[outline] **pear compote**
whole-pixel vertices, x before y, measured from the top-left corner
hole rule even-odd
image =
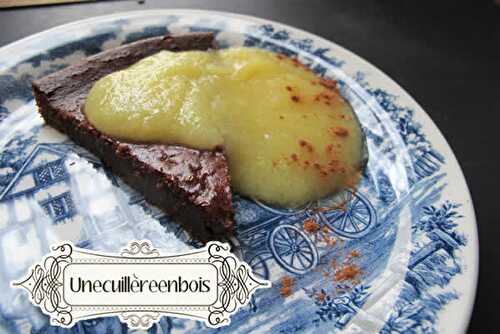
[[[233,191],[277,206],[296,207],[342,189],[356,180],[362,167],[364,141],[361,128],[350,106],[340,95],[333,81],[320,78],[296,60],[264,50],[240,47],[213,51],[160,52],[142,60],[127,69],[113,73],[99,80],[90,91],[84,109],[88,121],[101,132],[121,140],[130,142],[175,144],[202,150],[210,150],[222,146],[228,160]]]

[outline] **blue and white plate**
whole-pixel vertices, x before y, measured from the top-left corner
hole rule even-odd
[[[10,287],[8,282],[18,278],[47,252],[51,243],[70,239],[82,247],[115,251],[134,238],[147,238],[167,252],[199,245],[181,229],[106,169],[99,160],[44,123],[37,113],[29,82],[102,50],[150,36],[197,31],[213,31],[221,47],[242,45],[263,48],[297,57],[320,75],[335,78],[342,93],[354,107],[366,134],[370,159],[359,190],[355,193],[347,192],[313,203],[300,210],[283,210],[235,196],[239,253],[262,276],[271,279],[274,287],[257,292],[250,305],[233,316],[231,326],[219,329],[218,333],[322,333],[329,332],[366,333],[458,333],[466,330],[474,298],[478,268],[478,244],[474,213],[468,189],[453,153],[435,125],[418,104],[399,86],[375,67],[334,43],[286,25],[251,17],[217,12],[182,10],[158,10],[117,14],[76,22],[36,34],[0,49],[0,333],[127,333],[127,329],[116,317],[84,321],[67,330],[49,326],[47,317],[29,303],[25,292]],[[201,323],[164,317],[149,333],[202,333],[214,331]]]

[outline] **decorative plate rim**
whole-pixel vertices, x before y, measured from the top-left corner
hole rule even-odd
[[[438,142],[445,155],[449,159],[447,165],[456,171],[449,177],[458,181],[455,186],[462,190],[463,205],[468,213],[468,219],[464,222],[470,229],[468,236],[470,250],[467,254],[470,262],[466,273],[461,274],[469,278],[466,290],[461,291],[467,299],[466,303],[460,307],[466,316],[457,322],[461,330],[466,331],[471,318],[478,284],[479,266],[479,246],[477,222],[471,194],[461,167],[450,145],[439,128],[420,105],[403,87],[377,67],[362,57],[334,42],[310,32],[276,21],[253,16],[222,11],[212,10],[184,9],[153,9],[149,10],[127,11],[117,13],[97,16],[64,24],[33,34],[0,47],[0,58],[8,58],[10,52],[34,40],[46,38],[51,34],[74,26],[80,26],[86,23],[95,22],[104,22],[119,18],[123,19],[156,15],[179,15],[200,14],[226,16],[251,22],[264,24],[269,23],[286,29],[294,33],[312,38],[324,45],[328,45],[343,55],[338,58],[347,59],[370,74],[370,80],[375,80],[395,96],[396,100],[404,100],[404,105],[415,111],[415,116],[419,121],[428,135],[433,138],[432,143]],[[59,45],[60,41],[54,41],[42,46],[32,47],[29,52],[25,52],[12,63],[0,63],[0,73],[23,60],[50,48]],[[448,311],[443,310],[438,318]]]

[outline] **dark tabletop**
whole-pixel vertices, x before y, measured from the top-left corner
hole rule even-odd
[[[143,3],[135,1],[116,1],[0,10],[0,46],[56,25],[94,16],[130,10],[158,8],[187,8],[214,9],[252,15],[289,24],[334,41],[363,57],[386,73],[408,91],[423,107],[442,131],[456,155],[464,172],[473,197],[479,229],[480,245],[480,274],[478,292],[469,332],[474,333],[497,333],[499,319],[494,317],[500,302],[499,272],[500,242],[500,225],[496,210],[500,208],[495,189],[500,189],[500,169],[498,148],[500,132],[498,125],[500,109],[500,0],[478,1],[391,1],[276,1],[222,0],[218,1],[192,0],[157,1],[148,0]]]

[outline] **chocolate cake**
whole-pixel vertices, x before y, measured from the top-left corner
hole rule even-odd
[[[47,124],[68,135],[71,139],[97,156],[116,174],[132,187],[139,191],[151,203],[157,206],[180,223],[196,238],[202,241],[217,239],[232,232],[233,224],[233,213],[228,165],[222,149],[211,151],[201,151],[173,145],[127,143],[112,138],[96,130],[86,119],[82,109],[89,91],[95,82],[107,74],[126,68],[141,59],[162,50],[178,51],[191,50],[206,50],[215,46],[213,35],[209,33],[194,33],[180,36],[171,36],[148,38],[94,55],[76,64],[42,78],[34,81],[32,85],[39,111]]]

